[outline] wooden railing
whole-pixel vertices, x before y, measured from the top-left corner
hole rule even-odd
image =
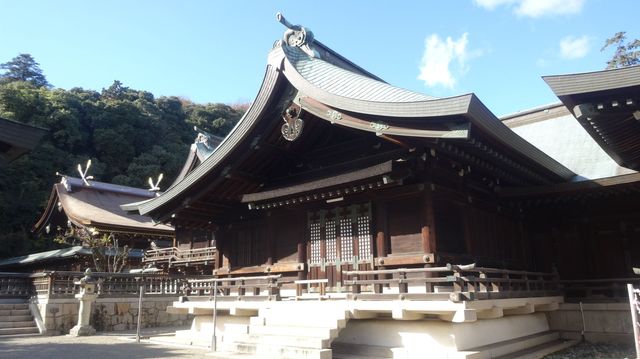
[[[32,294],[33,290],[30,274],[20,273],[3,273],[0,276],[0,298],[28,297]]]
[[[170,266],[191,264],[209,262],[212,266],[215,262],[216,256],[216,247],[209,247],[185,250],[179,249],[175,247],[171,247],[145,251],[145,255],[143,259],[143,263],[154,263],[159,264],[166,263]]]
[[[342,285],[348,289],[350,299],[365,300],[406,299],[463,301],[468,300],[511,298],[553,295],[565,295],[568,299],[625,300],[625,283],[640,285],[640,277],[626,278],[575,280],[559,280],[556,274],[477,267],[472,265],[450,265],[439,267],[352,271],[343,271]],[[91,273],[97,283],[97,291],[100,296],[117,297],[138,295],[140,286],[144,285],[146,296],[168,296],[211,297],[215,282],[222,300],[280,300],[282,284],[294,284],[291,280],[283,281],[280,275],[251,276],[220,278],[209,276],[184,276],[153,273]],[[22,273],[0,273],[0,298],[25,298],[35,295],[43,297],[72,297],[80,290],[75,283],[86,274],[80,272],[53,271],[32,274]]]
[[[342,283],[351,288],[352,298],[356,299],[385,300],[391,298],[412,299],[448,299],[457,302],[467,300],[507,298],[539,296],[548,295],[560,295],[556,274],[550,273],[520,271],[477,267],[473,264],[465,265],[449,265],[442,267],[356,271],[344,271],[343,274],[348,278]],[[409,293],[409,285],[414,287],[420,286],[424,288],[423,293]],[[397,287],[397,293],[390,291],[385,292],[384,287]],[[369,291],[362,291],[365,287]]]
[[[214,287],[217,287],[218,295],[223,300],[227,299],[236,300],[280,300],[280,294],[281,282],[278,282],[282,275],[269,275],[265,276],[240,277],[230,278],[225,278],[191,279],[187,280],[188,286],[185,291],[188,296],[195,297],[212,297],[214,292]]]
[[[96,281],[96,290],[99,296],[106,297],[122,297],[138,295],[140,286],[144,285],[146,296],[179,296],[183,287],[186,287],[187,278],[183,276],[172,276],[164,274],[114,273],[98,273],[90,274]],[[60,297],[73,297],[79,290],[76,282],[86,274],[82,272],[54,271],[31,274],[14,274],[0,273],[0,297],[28,297],[34,295],[51,298]]]

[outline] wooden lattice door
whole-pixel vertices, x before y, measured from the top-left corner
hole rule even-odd
[[[309,279],[328,279],[328,289],[341,291],[343,278],[342,271],[347,270],[359,269],[363,270],[372,269],[373,253],[371,226],[371,205],[367,203],[311,212],[308,215],[309,251],[308,255],[309,261]]]

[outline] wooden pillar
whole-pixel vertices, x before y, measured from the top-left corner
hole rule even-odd
[[[298,263],[305,263],[306,261],[306,238],[305,240],[303,236],[302,240],[299,241],[297,245],[297,259]],[[298,272],[298,280],[306,280],[307,278],[307,273],[308,269],[305,265],[305,270],[301,271]]]
[[[388,208],[387,203],[383,202],[377,202],[375,206],[375,213],[376,243],[375,241],[376,249],[376,257],[386,257],[389,253],[389,244],[388,217]]]
[[[633,267],[631,256],[630,244],[628,227],[627,223],[623,220],[619,220],[618,225],[619,225],[620,237],[621,242],[623,251],[624,259],[625,267],[624,265],[625,274],[633,273],[632,267]]]
[[[220,243],[221,245],[222,240],[220,240],[224,235],[219,231],[214,231],[215,245],[216,249],[214,257],[214,269],[220,269],[222,265],[221,248]]]
[[[425,254],[436,253],[435,219],[434,216],[434,203],[431,188],[428,187],[423,190],[421,205],[421,221],[422,225],[421,229],[422,249]],[[431,278],[437,276],[435,273],[429,272],[425,272],[425,278]],[[434,289],[431,285],[426,285],[426,291],[429,292]],[[434,263],[428,263],[423,266],[427,268],[434,266]]]
[[[297,228],[296,232],[298,236],[297,249],[297,263],[307,263],[307,244],[310,238],[309,237],[306,215],[305,213],[300,213],[300,217],[296,224]],[[306,280],[309,270],[308,265],[304,265],[304,270],[298,272],[298,280]]]
[[[274,261],[275,253],[275,242],[274,238],[275,236],[273,223],[274,219],[272,216],[268,215],[266,221],[266,232],[267,252],[266,265],[273,265]]]
[[[474,256],[473,250],[472,235],[472,218],[475,218],[475,212],[473,208],[470,203],[466,203],[463,208],[463,218],[462,218],[464,226],[464,235],[465,249],[467,254],[472,257]]]
[[[376,235],[375,238],[375,256],[379,258],[381,257],[385,257],[389,254],[390,248],[390,240],[388,226],[388,207],[386,202],[379,201],[375,203],[375,231]],[[383,285],[377,283],[374,287],[374,293],[383,293]],[[378,275],[378,279],[387,279],[388,275]],[[381,266],[376,269],[384,270],[386,266]]]
[[[421,232],[422,236],[422,248],[425,254],[432,253],[436,253],[436,239],[435,230],[434,207],[433,195],[430,189],[426,188],[422,196],[422,219],[422,228]]]

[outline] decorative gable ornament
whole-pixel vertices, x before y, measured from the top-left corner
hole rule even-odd
[[[299,25],[294,25],[287,21],[283,15],[279,11],[276,15],[277,20],[286,27],[289,29],[285,32],[283,38],[285,44],[291,47],[298,47],[310,57],[314,58],[318,58],[320,57],[318,52],[311,48],[314,40],[314,36],[312,31]]]
[[[288,107],[283,111],[282,117],[285,123],[281,126],[281,132],[284,138],[289,141],[295,141],[300,135],[303,129],[304,125],[304,121],[300,117],[301,111],[301,107],[294,103],[290,103]]]

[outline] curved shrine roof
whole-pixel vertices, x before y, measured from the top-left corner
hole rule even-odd
[[[137,214],[128,214],[119,207],[127,203],[154,198],[155,194],[147,190],[95,181],[90,181],[90,186],[85,185],[82,179],[64,176],[61,183],[54,184],[46,210],[34,227],[34,231],[41,231],[49,222],[54,211],[62,211],[72,223],[78,226],[87,227],[94,227],[100,231],[142,234],[164,236],[173,236],[174,231],[172,227],[162,224],[155,224],[150,217]]]
[[[477,151],[483,157],[491,157],[501,166],[510,167],[529,183],[539,184],[565,182],[576,176],[573,172],[511,131],[473,94],[444,98],[437,98],[392,86],[355,65],[317,41],[305,46],[291,46],[283,40],[277,42],[270,54],[266,72],[262,86],[253,104],[222,143],[198,166],[194,168],[159,197],[139,203],[122,206],[128,210],[136,210],[143,214],[152,214],[155,219],[167,220],[174,211],[185,208],[228,178],[233,178],[233,168],[238,158],[245,158],[257,148],[255,144],[264,134],[265,129],[273,131],[275,111],[284,110],[289,99],[301,109],[333,124],[370,132],[382,137],[390,136],[427,140],[447,140],[466,142],[472,154]],[[454,154],[463,158],[471,153],[453,149]],[[252,193],[260,188],[245,186],[244,193]],[[475,132],[474,138],[470,134],[470,126]]]

